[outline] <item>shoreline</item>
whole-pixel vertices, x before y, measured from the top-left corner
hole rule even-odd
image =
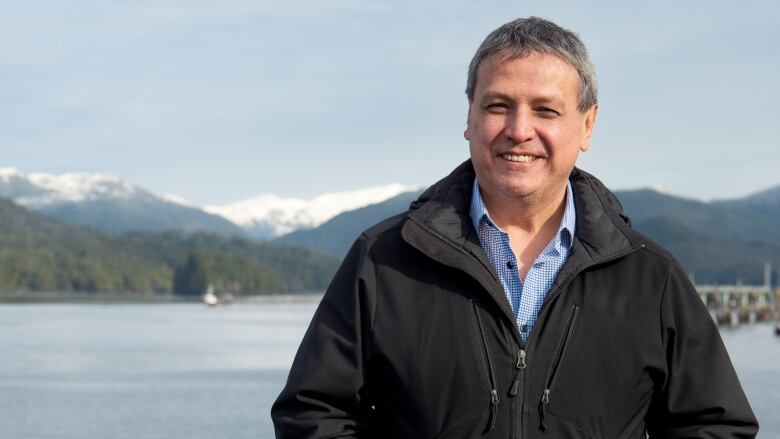
[[[13,304],[173,304],[202,303],[200,296],[178,296],[170,294],[141,293],[91,292],[58,291],[0,291],[0,305]],[[267,294],[237,297],[232,301],[237,304],[256,303],[291,303],[317,301],[322,297],[322,292],[304,292],[302,293],[289,293]]]

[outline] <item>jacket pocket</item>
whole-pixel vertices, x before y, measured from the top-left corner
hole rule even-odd
[[[471,304],[478,334],[478,338],[481,342],[486,363],[486,373],[488,377],[488,382],[489,386],[488,393],[490,400],[490,413],[488,423],[485,432],[495,429],[497,419],[498,405],[500,401],[493,358],[491,353],[480,310],[474,300],[470,299]]]
[[[552,363],[548,370],[545,382],[545,388],[539,405],[540,429],[546,433],[548,428],[546,420],[546,407],[549,403],[556,380],[564,364],[565,359],[576,329],[580,307],[575,304],[572,309],[566,328],[562,333],[557,345],[556,352],[558,352],[557,357]]]

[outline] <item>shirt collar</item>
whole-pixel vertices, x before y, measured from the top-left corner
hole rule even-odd
[[[563,246],[571,249],[576,226],[576,214],[572,191],[571,182],[567,182],[566,199],[565,209],[563,215],[554,244],[555,248],[560,252]],[[470,211],[470,215],[475,229],[479,234],[480,223],[484,220],[487,224],[504,233],[492,220],[481,196],[477,179],[475,176],[474,180]]]

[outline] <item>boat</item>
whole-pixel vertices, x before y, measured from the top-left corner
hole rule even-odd
[[[203,303],[208,306],[212,306],[223,305],[228,304],[233,301],[233,295],[229,293],[225,293],[218,295],[217,294],[213,286],[209,285],[207,289],[205,294],[201,298]]]
[[[205,294],[201,298],[203,303],[208,306],[217,306],[220,302],[218,298],[214,292],[214,288],[211,286],[209,286]]]

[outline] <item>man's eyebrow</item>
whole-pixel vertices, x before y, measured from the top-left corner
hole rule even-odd
[[[493,100],[511,101],[513,99],[508,95],[503,93],[497,92],[486,92],[482,97],[481,102],[485,102]]]
[[[553,95],[549,96],[540,96],[532,99],[532,104],[545,104],[565,106],[566,100],[558,96]]]

